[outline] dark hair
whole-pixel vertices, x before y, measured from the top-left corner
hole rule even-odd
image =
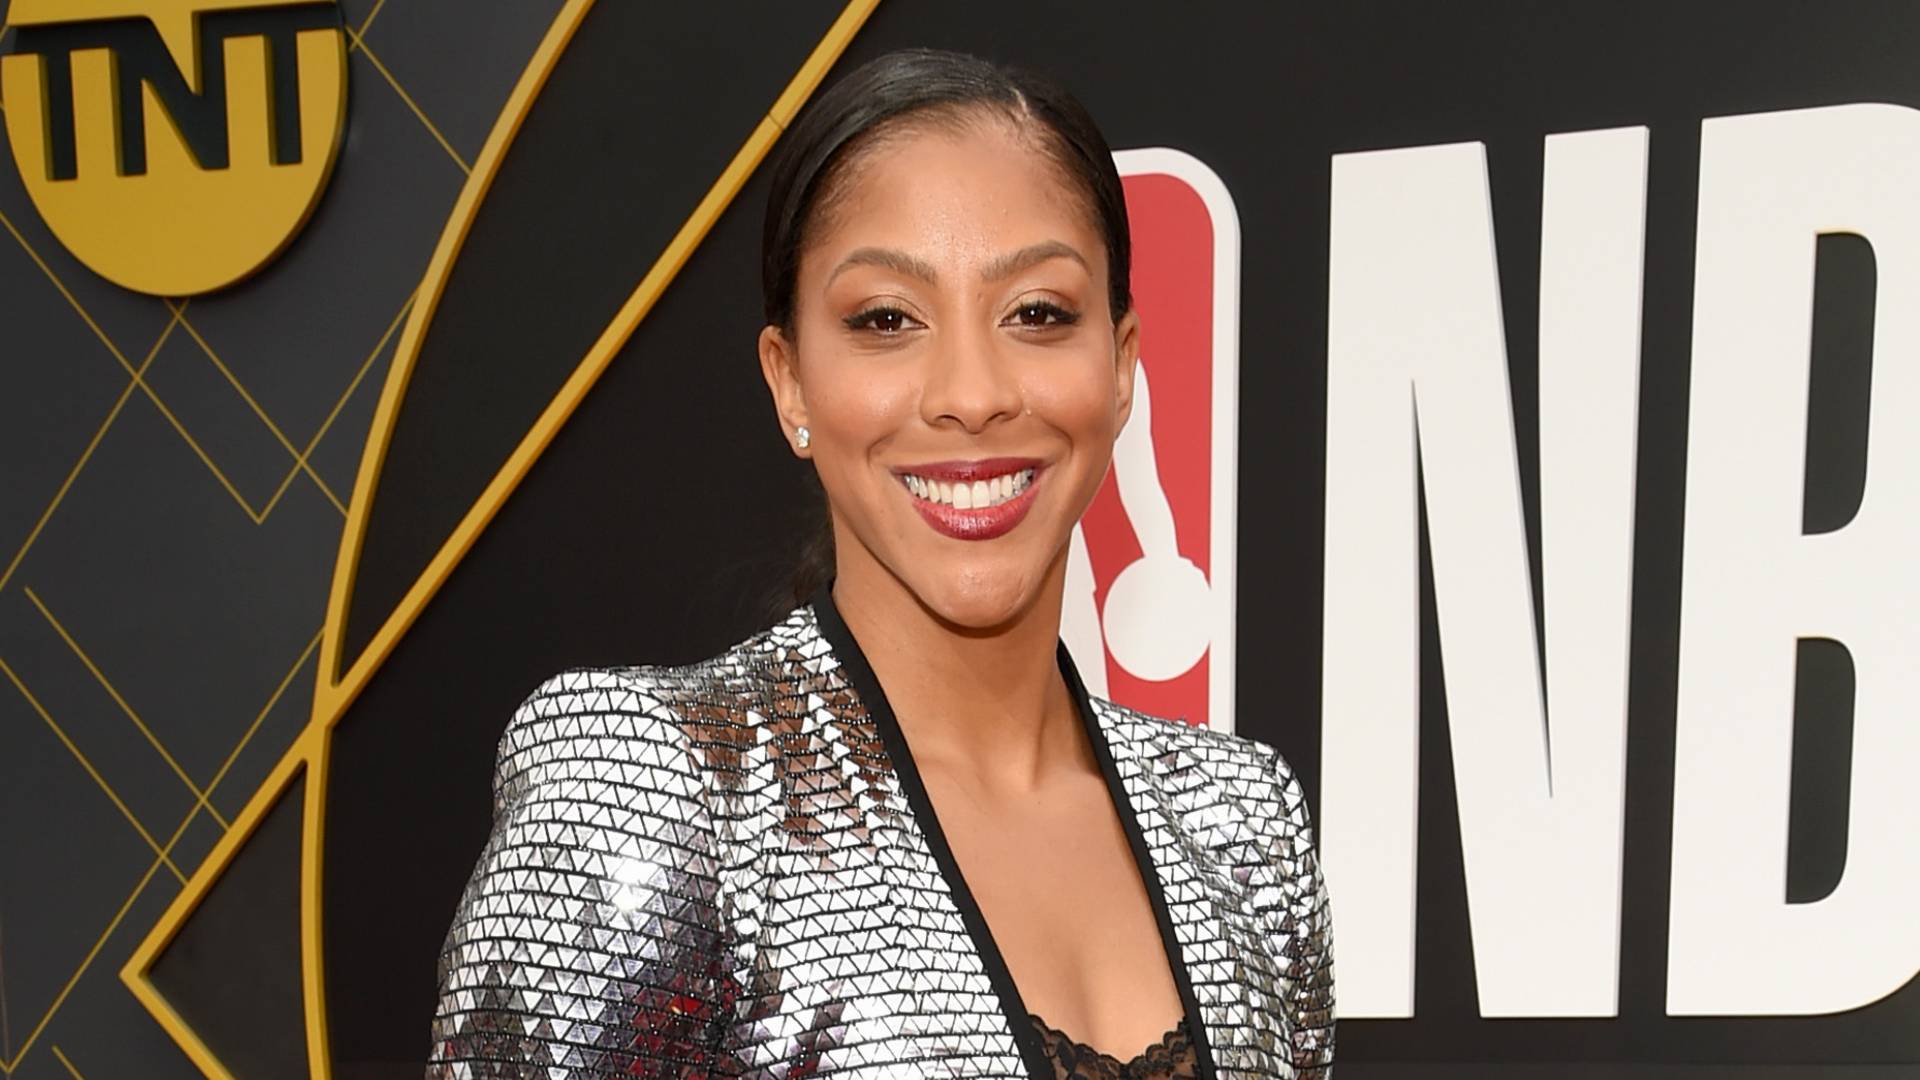
[[[1088,111],[1064,89],[1032,73],[996,65],[973,55],[933,49],[906,49],[887,53],[853,70],[805,107],[777,144],[770,164],[771,182],[763,231],[762,279],[766,321],[793,337],[794,298],[799,261],[812,229],[850,166],[879,138],[913,123],[964,122],[983,112],[1001,116],[1023,133],[1032,133],[1072,186],[1078,188],[1104,237],[1108,265],[1110,314],[1116,321],[1130,309],[1130,234],[1122,185],[1108,145]],[[809,537],[790,585],[795,603],[803,601],[832,577],[836,563],[829,515],[823,534]]]

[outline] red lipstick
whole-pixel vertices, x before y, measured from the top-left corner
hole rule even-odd
[[[1000,457],[967,461],[953,460],[918,464],[894,469],[903,491],[926,522],[943,535],[962,540],[987,540],[1003,535],[1015,527],[1031,509],[1040,479],[1045,470],[1044,462],[1031,458]],[[1033,476],[1016,496],[996,505],[963,509],[916,494],[909,485],[909,476],[954,485],[1018,474],[1031,468]]]

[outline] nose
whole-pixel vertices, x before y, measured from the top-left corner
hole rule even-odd
[[[956,426],[976,435],[998,420],[1010,419],[1021,413],[1023,397],[1016,370],[990,329],[951,331],[941,336],[926,353],[925,381],[921,393],[922,418],[932,427]]]

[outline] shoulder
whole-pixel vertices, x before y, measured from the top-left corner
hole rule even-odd
[[[1291,766],[1277,749],[1258,740],[1181,721],[1164,718],[1097,697],[1090,700],[1110,740],[1139,751],[1177,754],[1186,760],[1186,764],[1224,783],[1272,783],[1287,787],[1299,784]]]
[[[1102,698],[1092,698],[1093,706],[1111,743],[1133,757],[1154,759],[1158,768],[1186,784],[1207,787],[1218,800],[1237,806],[1244,815],[1242,823],[1259,826],[1295,841],[1311,843],[1311,829],[1304,791],[1293,767],[1278,749],[1258,740],[1149,714]]]
[[[676,771],[699,771],[715,749],[750,746],[780,682],[780,661],[795,620],[791,618],[760,631],[703,660],[677,665],[585,666],[565,669],[542,680],[514,709],[498,746],[496,784],[504,798],[521,779],[550,772],[557,762],[591,762],[608,769],[624,765]]]

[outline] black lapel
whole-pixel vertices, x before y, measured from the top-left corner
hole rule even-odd
[[[848,681],[871,716],[906,797],[982,963],[1030,1076],[1035,1080],[1052,1080],[1055,1074],[1004,959],[952,853],[896,717],[865,656],[834,605],[830,581],[816,591],[810,602],[821,632],[845,670]],[[1110,747],[1078,671],[1063,641],[1057,644],[1057,660],[1075,704],[1146,888],[1196,1052],[1199,1080],[1216,1080],[1208,1032],[1202,1020],[1159,879],[1134,808],[1121,783]]]
[[[1182,951],[1175,934],[1158,870],[1145,841],[1137,810],[1122,785],[1112,751],[1078,670],[1063,640],[1057,646],[1057,660],[1087,728],[1088,737],[1152,905],[1163,946],[1180,997],[1190,1036],[1196,1050],[1197,1080],[1217,1080],[1209,1030],[1203,1021]],[[1171,819],[1170,809],[1161,809]]]
[[[831,598],[831,581],[816,592],[811,602],[820,629],[844,669],[847,679],[873,720],[908,803],[954,901],[1000,1005],[1011,1035],[1032,1080],[1053,1080],[1055,1075],[1004,960],[952,853],[899,725],[868,661],[839,614]]]

